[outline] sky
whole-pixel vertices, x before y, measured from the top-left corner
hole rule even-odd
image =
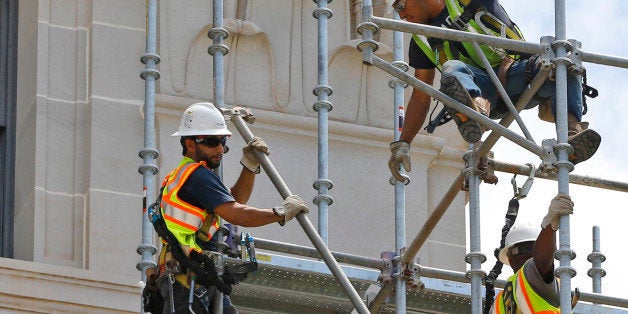
[[[571,238],[571,249],[576,252],[576,259],[570,262],[577,272],[571,283],[572,290],[577,287],[584,292],[592,292],[592,280],[586,273],[592,266],[587,257],[593,250],[592,229],[596,225],[600,227],[601,253],[607,256],[601,267],[608,273],[602,280],[602,294],[610,296],[628,298],[622,286],[628,279],[628,274],[625,270],[628,254],[624,240],[628,235],[626,226],[628,215],[628,193],[570,184],[569,192],[576,206],[570,220]],[[596,130],[603,139],[598,151],[591,159],[577,165],[572,173],[621,182],[628,182],[628,167],[624,164],[628,159],[628,149],[624,146],[627,142],[623,136],[628,136],[628,124],[622,115],[621,108],[628,108],[625,103],[628,98],[628,69],[585,63],[589,84],[599,90],[599,97],[587,100],[588,112],[582,120],[590,122],[590,128]],[[628,30],[625,26],[628,0],[605,0],[594,4],[585,0],[571,0],[566,3],[567,38],[581,41],[583,51],[628,58]],[[512,174],[496,173],[500,179],[497,185],[482,184],[480,191],[482,250],[488,259],[481,266],[487,273],[495,263],[492,251],[499,246],[500,235],[508,202],[513,197]],[[500,0],[503,6],[522,31],[527,41],[539,43],[541,36],[554,36],[554,1],[542,0],[531,2],[508,0]],[[536,178],[528,195],[520,201],[518,222],[527,221],[540,224],[550,202],[558,190],[558,182]],[[540,158],[502,138],[493,149],[496,160],[519,164],[531,163],[538,166]],[[556,138],[554,125],[538,120],[536,108],[522,112],[522,118],[538,145],[542,139]],[[506,279],[512,272],[506,265],[500,279]],[[525,176],[517,175],[519,187],[525,180]],[[514,122],[509,129],[522,134]]]

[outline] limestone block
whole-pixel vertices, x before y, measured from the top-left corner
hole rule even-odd
[[[91,61],[92,91],[93,95],[125,100],[130,99],[140,100],[144,98],[144,82],[139,76],[144,67],[139,58],[145,53],[145,31],[139,30],[113,27],[108,25],[94,24],[92,28],[91,49]]]
[[[102,23],[127,28],[132,28],[140,30],[145,30],[146,20],[147,1],[143,0],[91,0],[93,8],[90,13],[93,14],[93,19],[94,23]],[[163,2],[171,2],[169,1],[158,2],[160,6]]]
[[[140,278],[140,273],[136,268],[136,263],[141,260],[141,256],[137,254],[136,249],[141,242],[142,236],[142,199],[140,195],[124,194],[111,191],[91,190],[89,198],[89,214],[88,218],[89,232],[89,252],[87,268],[94,272],[106,274],[110,273],[131,278]]]
[[[144,136],[143,121],[137,104],[119,103],[102,99],[94,98],[92,102],[91,117],[91,167],[90,188],[125,193],[142,193],[141,176],[138,171],[138,166],[143,163],[137,154],[143,147],[143,140]]]

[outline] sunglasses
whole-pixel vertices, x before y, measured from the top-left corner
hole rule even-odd
[[[227,138],[226,136],[218,137],[213,136],[209,137],[205,137],[203,138],[197,137],[194,139],[196,143],[199,143],[209,147],[214,148],[218,146],[219,145],[225,146],[226,144]]]
[[[403,11],[405,8],[405,6],[406,0],[398,0],[393,3],[392,8],[399,13]]]
[[[526,242],[519,245],[514,246],[509,249],[509,253],[511,256],[524,255],[530,254],[534,249],[534,242]]]

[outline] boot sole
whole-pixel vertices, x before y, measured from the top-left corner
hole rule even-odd
[[[469,118],[465,115],[457,112],[455,109],[445,106],[449,114],[456,123],[459,131],[464,140],[470,143],[474,143],[479,141],[483,133],[483,129],[479,123]],[[441,84],[440,91],[468,107],[477,111],[471,104],[471,98],[468,92],[466,91],[455,77],[449,77],[441,80]]]
[[[587,129],[569,138],[568,142],[573,148],[574,152],[569,158],[570,162],[575,165],[588,159],[594,155],[598,148],[601,142],[601,137],[595,130]]]

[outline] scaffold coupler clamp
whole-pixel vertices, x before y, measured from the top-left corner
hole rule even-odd
[[[522,186],[520,187],[517,186],[517,182],[516,180],[517,174],[514,174],[513,178],[511,179],[511,183],[513,187],[514,197],[512,197],[518,200],[525,198],[530,190],[533,183],[536,172],[536,167],[530,163],[525,164],[531,168],[530,172],[528,177]]]
[[[381,272],[377,280],[382,283],[391,282],[393,279],[395,273],[395,269],[394,260],[399,256],[394,252],[388,252],[386,251],[381,253],[382,265]]]
[[[541,147],[543,151],[543,156],[541,157],[542,161],[538,169],[540,171],[543,173],[551,172],[555,172],[556,170],[555,166],[558,161],[557,156],[554,151],[554,147],[557,145],[557,141],[554,139],[543,139]]]
[[[477,163],[476,168],[476,173],[478,173],[483,182],[490,184],[498,184],[498,177],[494,173],[494,168],[489,165],[491,165],[490,161],[493,157],[493,152],[491,151],[485,156],[480,157]]]
[[[256,117],[255,116],[252,112],[250,108],[239,106],[235,106],[232,108],[219,108],[222,112],[226,119],[230,120],[235,116],[240,116],[246,122],[250,124],[254,123]]]
[[[406,286],[408,289],[421,290],[425,289],[425,284],[421,281],[420,276],[420,267],[419,260],[418,257],[416,262],[410,264],[406,264],[402,265],[403,269],[400,280],[406,280]]]

